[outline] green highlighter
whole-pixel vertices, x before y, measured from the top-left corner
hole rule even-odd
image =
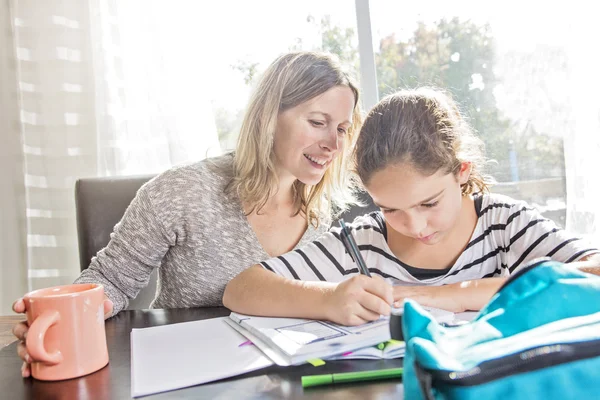
[[[387,379],[400,378],[403,372],[403,368],[393,368],[389,369],[385,369],[368,371],[340,373],[318,375],[304,376],[301,379],[303,388],[325,385],[341,383],[355,382],[376,380]]]

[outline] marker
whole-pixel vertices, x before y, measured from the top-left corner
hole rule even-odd
[[[403,368],[393,368],[389,369],[385,369],[368,371],[355,372],[339,373],[319,375],[303,376],[301,379],[303,388],[317,386],[344,383],[366,381],[401,378],[403,373]]]

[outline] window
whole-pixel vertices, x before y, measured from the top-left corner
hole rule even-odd
[[[210,92],[220,142],[223,149],[234,149],[237,133],[251,89],[257,78],[264,70],[279,54],[292,50],[322,50],[337,54],[346,68],[358,76],[358,53],[357,49],[356,20],[354,8],[342,0],[323,2],[312,0],[301,2],[257,1],[249,2],[234,2],[230,1],[211,3],[209,25],[204,27],[209,34],[197,35],[208,39],[206,45],[210,47],[209,53],[214,55],[211,60],[210,75],[212,84]],[[268,13],[259,11],[269,9]],[[235,13],[230,12],[235,7]]]
[[[574,71],[573,67],[574,25],[579,22],[561,8],[544,7],[543,14],[537,4],[522,2],[490,4],[472,1],[450,2],[434,0],[422,2],[374,0],[370,4],[378,87],[380,98],[398,88],[432,85],[449,90],[486,144],[487,157],[496,161],[488,166],[488,172],[499,182],[493,190],[534,204],[548,217],[565,227],[566,205],[564,147],[573,129],[572,96],[569,80]]]

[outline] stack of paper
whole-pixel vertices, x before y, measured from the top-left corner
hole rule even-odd
[[[311,359],[322,359],[341,354],[361,348],[375,345],[390,340],[389,317],[383,317],[378,320],[358,326],[348,327],[335,324],[330,322],[304,319],[257,317],[232,313],[227,323],[250,340],[277,364],[282,366],[302,364]]]
[[[249,339],[277,364],[283,366],[301,364],[313,359],[401,358],[404,354],[404,342],[390,343],[389,317],[382,317],[378,320],[358,326],[348,327],[335,324],[330,322],[305,319],[260,317],[250,316],[232,312],[227,323],[243,335]],[[439,323],[452,323],[455,319],[455,313],[429,307],[424,307]]]

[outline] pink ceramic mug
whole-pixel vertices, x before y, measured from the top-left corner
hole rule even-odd
[[[27,319],[29,326],[26,341],[27,350],[32,358],[31,371],[33,377],[42,380],[60,380],[74,378],[92,373],[108,365],[108,356],[104,320],[104,291],[101,284],[73,284],[46,288],[30,292],[24,296]]]

